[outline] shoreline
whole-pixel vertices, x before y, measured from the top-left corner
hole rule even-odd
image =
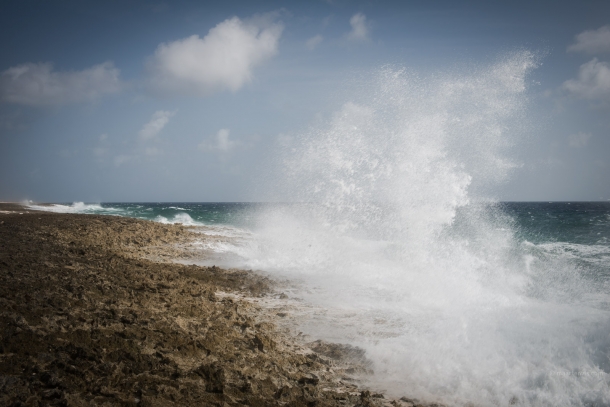
[[[187,227],[123,217],[56,213],[29,210],[18,203],[0,203],[0,365],[0,405],[164,405],[231,405],[409,406],[426,405],[410,399],[393,400],[360,387],[356,373],[366,371],[366,360],[361,350],[350,346],[316,341],[304,344],[280,323],[283,317],[247,299],[273,296],[273,280],[253,272],[181,264],[168,261],[189,254],[180,246],[195,238],[202,239]]]

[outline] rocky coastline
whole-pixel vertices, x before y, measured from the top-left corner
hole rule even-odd
[[[247,299],[276,294],[273,281],[257,273],[174,263],[170,260],[177,257],[188,259],[187,243],[196,237],[188,227],[120,217],[53,213],[28,210],[18,204],[0,204],[0,405],[13,406],[300,406],[404,406],[427,405],[408,398],[391,399],[360,386],[355,373],[367,371],[367,362],[361,350],[349,346],[316,341],[305,343],[279,327],[277,321],[283,317]]]

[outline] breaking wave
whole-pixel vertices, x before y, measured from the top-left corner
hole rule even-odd
[[[536,67],[536,55],[525,51],[511,54],[496,63],[467,74],[418,75],[403,69],[383,68],[325,124],[305,132],[282,152],[269,189],[269,199],[300,202],[261,209],[253,243],[241,250],[247,266],[302,281],[305,287],[293,295],[329,310],[326,320],[303,324],[309,335],[363,347],[376,370],[371,382],[391,393],[456,404],[557,406],[609,405],[610,401],[610,331],[607,290],[601,280],[588,278],[585,267],[555,252],[568,252],[575,247],[537,245],[518,240],[515,224],[488,195],[519,164],[511,159],[510,149],[527,130],[527,74]],[[591,255],[608,266],[605,256],[592,249]]]

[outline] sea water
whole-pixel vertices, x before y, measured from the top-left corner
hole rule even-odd
[[[610,406],[610,202],[498,202],[489,197],[518,164],[510,149],[528,136],[528,73],[537,66],[535,56],[526,51],[513,53],[474,72],[422,76],[394,67],[383,67],[325,123],[296,135],[277,155],[267,184],[269,200],[281,201],[290,196],[294,203],[255,204],[171,203],[148,204],[55,205],[54,210],[66,212],[103,213],[199,226],[227,236],[216,249],[228,265],[257,269],[297,282],[289,296],[316,307],[316,314],[301,321],[303,331],[312,337],[355,345],[365,349],[374,371],[367,384],[390,395],[403,395],[455,405]]]

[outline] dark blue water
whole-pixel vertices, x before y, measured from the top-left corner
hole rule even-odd
[[[507,214],[514,218],[518,234],[522,239],[535,243],[556,242],[566,242],[587,245],[610,245],[610,202],[510,202],[500,204],[500,208]]]

